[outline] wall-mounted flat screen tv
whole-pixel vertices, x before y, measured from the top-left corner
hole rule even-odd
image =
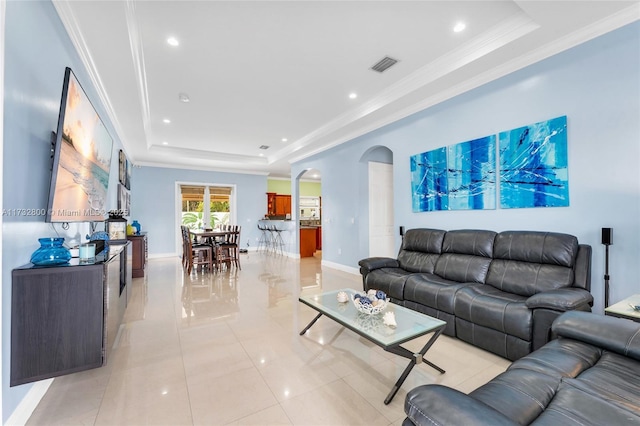
[[[65,71],[54,153],[52,173],[46,222],[73,222],[104,221],[106,214],[106,205],[113,141],[106,128],[71,69],[67,67]]]

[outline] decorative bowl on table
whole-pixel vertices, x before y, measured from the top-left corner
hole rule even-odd
[[[389,301],[387,296],[383,291],[371,289],[366,293],[356,293],[352,296],[352,300],[355,307],[359,312],[371,315],[379,314],[385,310]]]

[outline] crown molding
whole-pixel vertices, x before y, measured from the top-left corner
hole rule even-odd
[[[325,125],[308,134],[291,144],[279,152],[285,154],[280,157],[270,157],[270,161],[278,160],[299,150],[313,143],[322,137],[330,134],[386,106],[452,72],[465,66],[481,57],[498,49],[541,27],[525,14],[521,13],[503,21],[472,40],[445,54],[394,84],[381,91],[376,97],[358,107],[339,116]]]
[[[148,92],[147,77],[144,58],[144,51],[142,43],[136,15],[136,8],[134,0],[126,0],[125,5],[125,13],[130,47],[136,82],[138,90],[138,96],[142,111],[143,128],[148,149],[150,146],[150,139],[149,135],[151,123],[150,108]]]
[[[67,0],[51,0],[68,35],[89,75],[91,81],[105,110],[110,121],[114,128],[117,138],[122,144],[125,151],[127,151],[125,142],[121,136],[124,133],[115,113],[114,109],[89,50],[76,18]]]
[[[228,173],[250,175],[268,176],[270,172],[255,171],[249,170],[220,167],[196,166],[186,164],[168,163],[149,161],[144,161],[136,163],[136,167],[142,167],[165,168],[171,169],[192,170],[206,171],[211,172]]]
[[[603,19],[569,34],[530,52],[485,72],[416,103],[388,115],[372,123],[360,127],[354,130],[303,154],[288,159],[290,164],[300,161],[390,124],[476,88],[552,56],[562,52],[631,23],[640,20],[640,2],[635,4]]]
[[[266,157],[253,156],[237,154],[232,154],[220,152],[185,148],[170,146],[153,145],[149,148],[149,152],[162,153],[172,155],[174,159],[194,159],[218,161],[233,162],[245,164],[252,164],[266,166],[268,165],[268,161]]]

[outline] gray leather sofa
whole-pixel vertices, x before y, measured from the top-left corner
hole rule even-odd
[[[581,312],[569,312],[560,316],[553,324],[552,329],[557,338],[539,349],[515,362],[504,373],[467,395],[442,385],[424,385],[410,391],[405,400],[406,418],[402,426],[419,425],[537,425],[640,425],[640,324],[629,320]]]
[[[549,340],[549,331],[553,320],[567,310],[590,311],[593,300],[590,290],[591,246],[579,244],[576,237],[568,234],[530,231],[507,231],[498,233],[486,230],[459,230],[413,229],[406,232],[397,259],[376,257],[361,260],[359,264],[365,290],[376,289],[385,291],[393,302],[448,322],[445,333],[512,360],[516,360],[542,346]]]

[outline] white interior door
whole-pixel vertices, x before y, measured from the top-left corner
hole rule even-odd
[[[372,162],[368,162],[369,188],[369,256],[396,257],[394,234],[393,181],[393,165],[384,163]]]

